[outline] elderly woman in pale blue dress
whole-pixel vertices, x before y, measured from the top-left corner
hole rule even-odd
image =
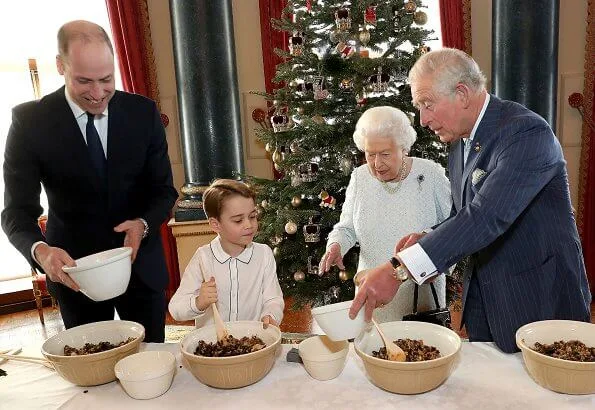
[[[360,247],[356,285],[364,271],[386,262],[394,253],[394,248],[399,239],[410,232],[418,232],[428,229],[446,219],[450,213],[451,205],[450,186],[443,167],[430,160],[407,156],[417,137],[407,115],[393,107],[384,106],[371,108],[363,113],[357,123],[353,138],[356,145],[365,155],[367,163],[356,168],[352,173],[340,219],[328,237],[326,251],[318,268],[325,273],[334,265],[344,269],[342,257],[358,242]],[[413,311],[413,281],[405,281],[399,288],[393,300],[383,307],[375,309],[374,316],[379,322],[399,320]],[[419,287],[418,311],[436,309],[429,284],[424,284]],[[445,283],[444,274],[434,281],[441,307],[445,306]]]

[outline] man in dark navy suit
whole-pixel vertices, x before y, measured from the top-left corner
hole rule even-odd
[[[164,130],[155,103],[144,97],[115,90],[113,48],[105,31],[98,25],[84,21],[73,21],[63,25],[58,34],[57,69],[64,76],[65,86],[39,100],[26,103],[14,108],[12,123],[6,143],[4,168],[5,188],[5,207],[2,213],[2,226],[11,242],[28,260],[32,266],[42,269],[47,274],[49,291],[57,298],[64,323],[67,328],[90,322],[114,319],[114,307],[121,318],[141,323],[146,329],[145,341],[162,342],[164,338],[165,312],[165,290],[168,276],[158,227],[167,217],[178,195],[172,184],[172,176]],[[81,293],[76,283],[62,270],[63,266],[75,266],[74,259],[119,246],[131,246],[133,263],[130,284],[122,296],[103,302],[94,302]],[[47,194],[49,207],[46,235],[42,236],[37,226],[37,219],[43,211],[39,200],[42,183]]]
[[[516,352],[515,334],[518,328],[529,322],[551,319],[590,321],[591,298],[578,234],[570,200],[566,165],[559,142],[544,119],[521,105],[499,99],[485,91],[485,78],[475,61],[461,50],[441,49],[426,54],[417,61],[409,75],[414,106],[419,109],[421,124],[430,128],[443,142],[450,143],[449,168],[453,206],[450,218],[426,233],[413,233],[400,240],[396,247],[396,257],[369,272],[349,312],[353,315],[365,304],[368,319],[373,309],[391,299],[403,279],[423,283],[468,256],[469,262],[464,274],[463,319],[471,341],[493,341],[505,352]]]

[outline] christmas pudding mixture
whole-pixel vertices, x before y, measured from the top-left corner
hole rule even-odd
[[[72,347],[68,345],[64,345],[64,356],[77,356],[90,354],[102,352],[110,350],[124,345],[134,340],[135,339],[131,337],[117,344],[113,344],[109,342],[103,341],[96,344],[91,343],[87,343],[81,348]]]
[[[406,362],[415,362],[432,360],[440,357],[440,352],[436,347],[425,345],[422,340],[415,340],[406,338],[408,339],[398,339],[394,341],[406,354]],[[381,347],[378,351],[373,351],[373,356],[383,359],[388,360],[386,349],[385,347]]]
[[[256,336],[249,337],[245,336],[240,339],[238,339],[230,335],[227,338],[215,343],[207,342],[200,340],[194,354],[197,355],[211,357],[223,357],[236,356],[253,352],[263,349],[266,345],[263,340]]]
[[[595,347],[589,347],[580,341],[576,340],[572,340],[567,342],[560,340],[562,341],[557,341],[552,344],[542,344],[536,341],[533,350],[546,355],[556,358],[573,361],[588,362],[595,362]]]

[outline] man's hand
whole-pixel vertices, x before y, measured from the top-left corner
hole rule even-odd
[[[392,265],[388,262],[375,268],[368,270],[366,275],[360,280],[359,289],[349,311],[349,315],[351,319],[355,318],[360,310],[365,305],[365,321],[371,321],[373,310],[378,307],[382,306],[391,301],[400,286],[401,282],[395,279],[392,274]]]
[[[67,252],[60,248],[56,247],[52,247],[42,242],[41,244],[37,245],[34,252],[36,260],[37,260],[50,280],[64,285],[75,291],[79,291],[80,289],[78,285],[71,279],[69,275],[62,270],[62,266],[75,267],[76,263]]]
[[[269,315],[265,315],[261,320],[263,323],[263,329],[267,329],[268,326],[271,325],[278,327],[278,325],[274,319]]]
[[[200,289],[199,294],[195,299],[195,303],[198,310],[203,311],[207,309],[212,303],[216,303],[218,299],[217,289],[214,277],[211,277],[209,281],[203,283]]]
[[[395,247],[395,254],[413,245],[418,242],[419,239],[423,237],[426,233],[412,233],[405,236],[399,240]]]
[[[125,221],[114,228],[114,232],[125,232],[125,236],[123,246],[132,248],[132,252],[131,259],[134,263],[141,242],[144,230],[144,224],[140,220],[136,219],[137,220],[129,220]]]
[[[339,243],[332,243],[328,250],[323,256],[319,264],[319,269],[320,273],[324,273],[329,271],[331,267],[336,265],[339,269],[343,270],[345,269],[341,255],[341,251]]]

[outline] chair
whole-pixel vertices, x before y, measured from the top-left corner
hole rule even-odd
[[[46,275],[38,272],[33,266],[31,270],[32,278],[33,294],[35,301],[40,320],[42,325],[44,325],[44,318],[43,313],[42,298],[45,297],[50,296],[51,300],[51,305],[53,309],[57,308],[56,300],[49,293],[47,289],[46,279]],[[45,236],[46,226],[47,220],[47,216],[43,215],[38,218],[38,225],[43,235]]]

